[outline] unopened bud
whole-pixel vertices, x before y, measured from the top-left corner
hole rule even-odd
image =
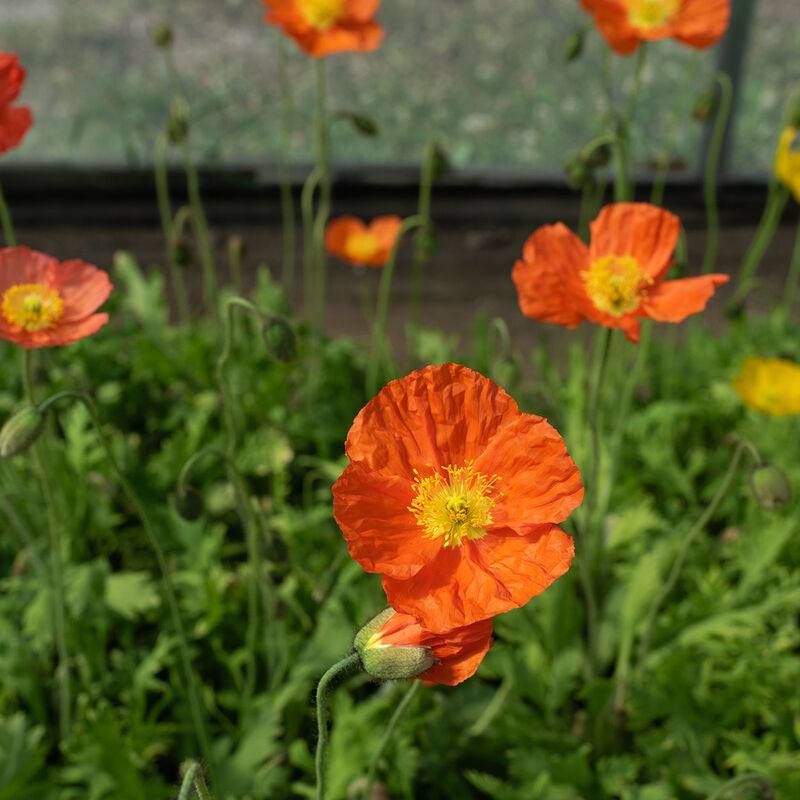
[[[297,356],[297,345],[295,333],[290,324],[280,317],[270,317],[265,324],[263,334],[265,344],[269,354],[279,362],[285,363],[295,360]]]
[[[43,429],[45,417],[37,407],[32,405],[27,405],[11,416],[5,423],[0,431],[0,458],[10,458],[26,451],[39,437]]]
[[[204,514],[204,502],[202,497],[198,491],[191,487],[187,487],[182,490],[176,491],[173,500],[174,506],[177,513],[181,518],[188,522],[195,522]]]
[[[584,158],[579,155],[570,159],[565,165],[565,171],[568,183],[574,188],[580,189],[587,185],[593,178],[593,172],[591,167]]]
[[[241,235],[235,234],[229,237],[227,241],[227,248],[229,260],[233,263],[241,264],[245,257],[247,252],[247,247]]]
[[[177,241],[170,249],[171,258],[173,263],[180,268],[185,269],[191,266],[193,260],[192,251],[189,245],[183,241]]]
[[[367,623],[355,636],[354,647],[360,658],[363,669],[371,676],[379,680],[409,680],[419,675],[432,667],[436,661],[431,648],[422,646],[390,644],[383,643],[379,631],[395,612],[390,607],[383,610]]]
[[[452,167],[450,159],[447,153],[439,142],[434,144],[432,156],[432,165],[431,172],[433,181],[441,180],[445,177],[452,171]]]
[[[162,22],[155,25],[152,32],[153,40],[156,46],[162,49],[168,49],[173,44],[173,36],[171,28],[167,24]]]
[[[378,126],[373,119],[362,113],[348,112],[347,115],[354,129],[361,135],[369,137],[376,137],[379,132]]]
[[[171,105],[166,130],[168,140],[173,144],[180,144],[185,140],[189,130],[189,112],[188,105],[183,99],[177,99]]]
[[[775,796],[774,786],[770,780],[763,776],[757,775],[745,775],[734,779],[713,794],[711,800],[773,800]]]
[[[606,166],[610,162],[612,152],[610,143],[607,141],[599,141],[584,149],[581,154],[581,159],[592,168],[597,168]]]
[[[707,123],[716,113],[718,106],[718,98],[716,93],[713,89],[707,89],[700,93],[695,99],[692,109],[692,115],[695,120],[701,123]]]
[[[583,53],[585,35],[583,30],[579,30],[570,35],[565,42],[563,52],[563,56],[566,61],[572,61],[578,58]]]
[[[766,510],[772,510],[789,502],[791,495],[791,487],[787,477],[781,469],[771,464],[764,464],[753,469],[750,478],[751,487],[754,495],[759,504]]]

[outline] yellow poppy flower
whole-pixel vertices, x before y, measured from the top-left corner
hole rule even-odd
[[[749,408],[772,415],[791,415],[800,414],[800,366],[792,361],[779,358],[767,359],[752,355],[743,364],[741,375],[733,379],[733,384],[743,403]]]
[[[800,203],[800,128],[789,126],[783,130],[777,150],[775,161],[775,172],[777,179],[791,190],[796,200]]]

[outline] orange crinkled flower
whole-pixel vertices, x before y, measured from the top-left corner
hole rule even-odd
[[[492,619],[487,619],[443,633],[434,633],[423,628],[414,617],[387,609],[386,614],[388,618],[366,643],[364,648],[419,647],[429,648],[436,663],[416,677],[429,684],[457,685],[473,675],[486,654],[492,645]]]
[[[26,106],[11,106],[20,93],[25,77],[25,69],[19,65],[19,59],[17,55],[0,52],[0,154],[5,152],[17,146],[22,140],[32,124],[32,116],[30,108]]]
[[[621,328],[630,341],[639,342],[640,317],[666,322],[679,322],[703,309],[717,287],[730,279],[727,275],[719,274],[665,281],[680,231],[680,221],[675,215],[647,203],[617,203],[605,207],[590,225],[591,241],[588,247],[562,223],[541,227],[531,235],[524,246],[523,259],[516,262],[512,271],[522,313],[531,318],[572,328],[587,320],[612,328]]]
[[[80,260],[59,261],[51,256],[22,246],[0,249],[0,337],[28,349],[70,344],[95,332],[108,321],[108,313],[93,313],[108,297],[112,288],[108,275],[94,266]]]
[[[621,55],[628,55],[634,52],[641,42],[672,38],[693,48],[702,49],[714,45],[727,30],[730,16],[730,0],[581,0],[582,7],[593,16],[596,26],[613,50]]]
[[[468,625],[525,604],[568,570],[574,551],[571,537],[557,526],[582,502],[583,488],[579,473],[558,432],[541,417],[520,412],[514,400],[494,382],[463,366],[451,364],[430,366],[390,383],[359,412],[348,434],[345,450],[350,462],[333,488],[335,518],[344,534],[351,555],[368,572],[381,573],[389,603],[397,612],[414,616],[425,630],[443,632]]]
[[[385,31],[374,19],[380,5],[380,0],[261,0],[270,12],[264,18],[266,22],[279,26],[311,57],[322,57],[335,52],[348,51],[370,51],[378,49]]]
[[[351,216],[338,217],[330,222],[325,230],[325,246],[328,253],[356,266],[382,267],[387,260],[402,227],[402,220],[398,215],[378,216],[368,225],[358,218]]]

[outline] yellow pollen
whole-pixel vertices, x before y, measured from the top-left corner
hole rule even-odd
[[[11,287],[4,292],[2,299],[2,313],[7,322],[14,326],[31,332],[49,328],[63,315],[63,302],[59,293],[54,289],[36,284],[25,284]]]
[[[631,256],[607,255],[591,264],[589,270],[580,273],[584,280],[586,292],[598,310],[614,316],[620,316],[635,310],[640,304],[644,287],[653,282],[652,278],[643,271],[637,259]]]
[[[354,233],[347,237],[346,244],[346,251],[350,258],[363,263],[368,261],[375,256],[380,246],[377,236],[373,232],[368,231]]]
[[[424,479],[417,475],[414,481],[415,497],[408,509],[416,516],[417,523],[424,531],[424,538],[441,539],[443,547],[459,547],[464,539],[475,540],[482,538],[492,521],[492,511],[498,495],[494,491],[494,486],[499,477],[495,475],[490,477],[474,470],[470,461],[464,466],[458,467],[450,465]]]
[[[653,29],[662,27],[670,23],[680,10],[681,0],[628,0],[628,18],[631,25],[643,29]]]
[[[299,0],[299,6],[300,12],[307,22],[315,28],[321,31],[330,27],[343,15],[344,7],[344,0]]]

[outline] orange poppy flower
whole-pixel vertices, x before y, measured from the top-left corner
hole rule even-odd
[[[713,274],[664,282],[680,232],[680,221],[675,215],[647,203],[618,203],[604,207],[591,226],[591,240],[589,248],[563,224],[542,226],[529,237],[523,251],[523,259],[516,262],[512,271],[522,313],[531,318],[572,328],[587,320],[612,328],[621,328],[630,341],[638,342],[640,329],[638,318],[645,317],[664,322],[680,322],[690,315],[702,311],[717,287],[730,279],[726,274]]]
[[[621,55],[628,55],[634,52],[641,42],[671,38],[696,49],[706,48],[716,43],[727,30],[730,16],[730,0],[581,0],[584,9],[591,14],[598,29],[614,51]]]
[[[331,221],[326,228],[325,237],[325,246],[328,253],[356,266],[383,267],[399,235],[403,220],[398,216],[390,215],[375,218],[368,226],[358,218],[351,216],[342,216]]]
[[[266,22],[279,26],[311,57],[322,57],[335,52],[348,51],[371,51],[377,49],[384,35],[384,29],[373,19],[379,8],[380,0],[261,0],[270,11],[264,18]]]
[[[568,570],[574,552],[572,539],[557,526],[583,500],[581,477],[559,434],[541,417],[520,412],[514,400],[495,383],[462,365],[427,366],[387,385],[356,417],[344,446],[350,462],[333,488],[335,517],[344,534],[351,556],[368,572],[381,573],[389,604],[398,612],[414,616],[425,630],[443,632],[482,620],[525,604]]]
[[[69,344],[95,332],[108,321],[108,313],[93,313],[109,296],[112,286],[107,273],[79,259],[61,262],[50,256],[21,246],[0,250],[0,337],[28,349]]]
[[[441,634],[426,631],[413,616],[400,614],[389,607],[376,618],[376,622],[382,622],[377,631],[371,635],[359,650],[362,660],[362,664],[368,673],[373,665],[378,668],[378,672],[397,670],[392,662],[403,659],[395,659],[396,648],[424,648],[431,654],[426,663],[434,663],[415,677],[429,684],[457,685],[473,675],[486,654],[492,645],[492,619],[488,619]]]
[[[19,65],[17,55],[0,52],[0,155],[18,145],[22,140],[32,124],[32,115],[29,107],[11,105],[17,98],[21,90],[25,77],[25,69]]]

